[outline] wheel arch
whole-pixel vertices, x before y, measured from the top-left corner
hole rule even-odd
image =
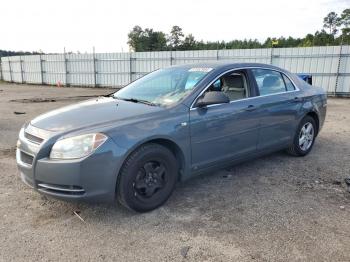
[[[152,143],[161,145],[165,147],[171,151],[174,155],[178,163],[179,167],[179,180],[182,180],[183,176],[186,171],[186,167],[187,165],[185,155],[183,149],[174,141],[173,140],[166,137],[153,137],[146,140],[143,140],[131,147],[125,155],[124,159],[123,157],[121,168],[119,170],[118,175],[118,177],[120,173],[125,162],[131,154],[142,146],[146,144],[148,144]]]
[[[169,139],[163,138],[156,138],[145,142],[148,143],[154,143],[159,144],[169,149],[174,155],[177,160],[179,167],[179,171],[180,177],[179,177],[181,180],[181,177],[184,171],[185,165],[185,157],[183,152],[179,145],[178,145],[173,141]]]
[[[320,122],[319,123],[319,118],[318,114],[314,111],[310,111],[304,116],[309,116],[313,118],[316,124],[316,136],[318,135]]]

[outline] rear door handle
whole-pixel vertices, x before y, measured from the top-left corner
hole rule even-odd
[[[253,111],[257,109],[257,107],[253,105],[249,105],[246,109],[246,111]]]
[[[301,102],[304,100],[300,97],[294,97],[293,102]]]

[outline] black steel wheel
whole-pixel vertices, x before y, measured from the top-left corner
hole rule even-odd
[[[137,174],[133,185],[136,196],[138,196],[146,199],[151,197],[164,187],[167,181],[165,165],[161,162],[155,161],[149,161],[144,164],[139,170]]]
[[[128,157],[123,166],[119,175],[117,185],[117,193],[119,202],[128,208],[138,212],[146,212],[155,209],[164,203],[170,196],[175,186],[178,175],[178,166],[176,158],[171,151],[162,145],[150,143],[142,146],[135,151]]]

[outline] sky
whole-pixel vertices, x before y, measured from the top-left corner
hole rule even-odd
[[[92,52],[93,46],[98,53],[129,51],[127,43],[127,35],[134,25],[139,25],[143,28],[150,28],[168,33],[173,25],[181,26],[185,34],[192,33],[197,40],[215,41],[251,38],[263,41],[269,36],[274,37],[285,36],[302,37],[309,33],[322,29],[323,19],[331,10],[340,14],[344,8],[350,8],[350,0],[242,0],[237,1],[233,0],[177,0],[173,1],[159,0],[37,0],[0,0],[0,50],[24,51],[63,52],[64,47],[67,51],[86,53],[84,52]]]

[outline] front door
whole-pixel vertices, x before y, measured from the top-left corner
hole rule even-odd
[[[221,91],[230,98],[231,103],[218,104],[201,108],[191,108],[190,113],[191,146],[192,150],[192,167],[194,170],[206,167],[221,161],[225,161],[243,156],[256,151],[259,123],[259,118],[255,111],[256,108],[254,104],[255,99],[247,99],[251,93],[248,79],[245,71],[234,72],[236,71],[227,74],[221,77],[210,86],[205,92],[216,91]]]

